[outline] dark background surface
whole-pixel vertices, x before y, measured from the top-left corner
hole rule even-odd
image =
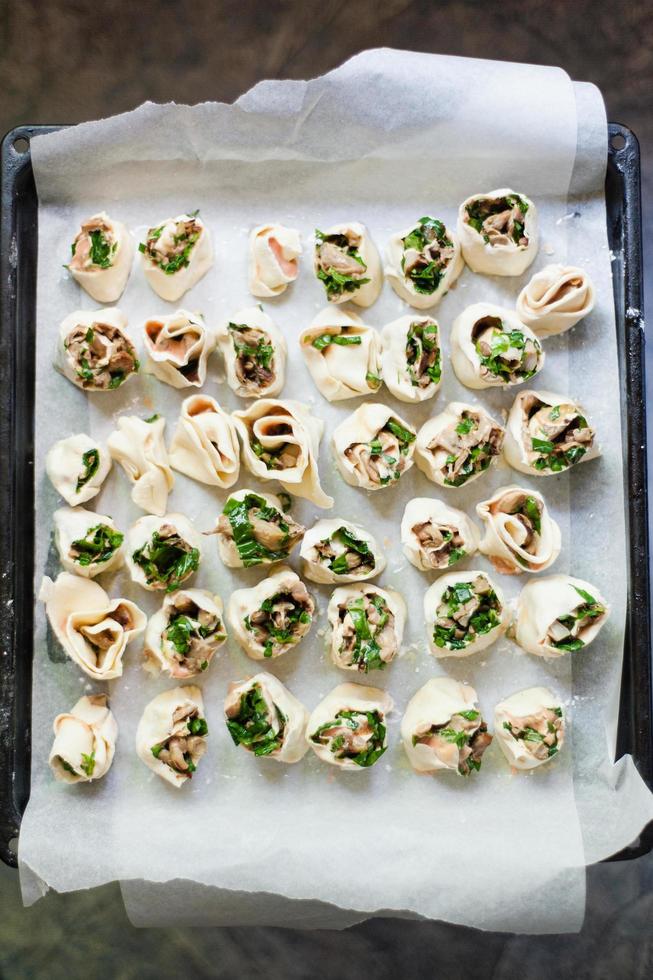
[[[575,79],[596,82],[606,99],[609,119],[629,125],[641,139],[644,176],[645,258],[650,288],[651,232],[653,228],[653,110],[653,3],[613,0],[411,0],[130,0],[0,0],[0,131],[21,123],[67,123],[102,117],[133,108],[145,100],[193,103],[206,100],[231,101],[261,78],[307,78],[328,70],[362,49],[385,45],[422,51],[560,65]],[[433,923],[372,920],[341,933],[265,929],[135,930],[126,920],[117,885],[69,896],[49,895],[29,911],[21,907],[16,874],[0,865],[0,977],[124,978],[193,976],[286,979],[293,978],[403,980],[411,978],[557,978],[626,980],[653,976],[653,858],[588,869],[588,914],[580,936],[516,937]],[[555,894],[545,894],[541,902],[556,901]]]

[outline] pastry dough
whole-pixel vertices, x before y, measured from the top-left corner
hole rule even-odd
[[[300,235],[298,231],[279,224],[272,223],[258,226],[252,230],[249,240],[249,290],[256,297],[271,297],[281,295],[298,276],[298,259],[302,253]]]
[[[257,757],[262,757],[285,763],[294,763],[302,759],[308,749],[305,736],[308,717],[306,709],[276,677],[266,672],[261,672],[245,680],[230,684],[224,704],[224,709],[227,728],[235,745],[239,745]]]
[[[405,751],[414,770],[421,773],[431,773],[439,771],[451,771],[464,776],[480,769],[483,754],[492,742],[492,737],[487,731],[487,726],[478,707],[476,691],[471,686],[443,676],[431,679],[417,691],[408,704],[401,723],[401,735]]]
[[[428,641],[430,652],[437,657],[465,657],[489,647],[505,633],[510,621],[510,615],[501,590],[485,572],[477,570],[465,570],[445,574],[438,578],[427,591],[424,598],[424,608]]]
[[[545,391],[526,390],[517,395],[508,415],[504,448],[505,457],[511,468],[533,476],[550,476],[565,470],[580,462],[585,462],[600,455],[595,432],[582,407],[568,396]]]
[[[46,472],[52,484],[59,494],[72,506],[83,504],[97,495],[111,468],[112,460],[105,446],[86,434],[80,433],[55,442],[48,451],[45,462]]]
[[[583,580],[566,575],[550,575],[527,583],[519,595],[513,629],[516,643],[529,653],[549,658],[562,656],[566,653],[584,649],[595,639],[609,616],[610,608],[607,602],[593,585]]]
[[[305,529],[286,512],[279,497],[245,488],[231,494],[225,504],[216,526],[219,554],[226,567],[237,568],[271,564],[285,560],[304,534]]]
[[[386,325],[381,332],[383,349],[381,359],[383,381],[394,396],[404,402],[419,402],[433,397],[440,389],[442,378],[442,353],[440,344],[439,327],[437,321],[429,317],[418,317],[414,314],[404,316]]]
[[[138,725],[136,736],[136,750],[139,757],[152,771],[176,788],[190,780],[206,750],[206,738],[208,734],[208,727],[204,714],[203,698],[200,688],[192,685],[186,685],[162,692],[147,705]]]
[[[511,386],[524,383],[538,373],[544,365],[545,355],[540,343],[534,333],[511,311],[489,303],[477,303],[468,307],[455,319],[451,333],[451,359],[454,370],[460,382],[472,389]]]
[[[47,617],[56,636],[68,656],[93,680],[104,681],[123,676],[122,658],[127,644],[145,629],[147,617],[134,603],[126,599],[109,599],[107,594],[97,583],[62,571],[54,582],[46,576],[42,582],[39,599],[45,603]]]
[[[418,432],[415,447],[415,460],[419,469],[431,480],[442,487],[451,488],[460,487],[480,477],[500,456],[504,442],[505,430],[482,407],[460,402],[451,402],[443,412],[425,422]]]
[[[207,361],[216,344],[215,336],[207,327],[201,314],[181,309],[172,314],[151,318],[146,321],[144,327],[144,340],[147,357],[146,371],[154,375],[161,381],[177,389],[192,387],[201,388],[205,383],[207,371]]]
[[[462,272],[464,265],[458,238],[443,222],[435,218],[424,216],[413,225],[393,235],[388,243],[384,272],[392,287],[399,297],[416,309],[428,309],[436,306],[447,293]]]
[[[370,490],[378,490],[394,484],[412,467],[416,435],[414,428],[386,405],[378,403],[365,403],[334,429],[332,441],[336,464],[345,482],[350,485]]]
[[[180,587],[197,569],[201,560],[201,537],[185,515],[172,513],[161,517],[153,516],[142,517],[133,524],[129,530],[125,560],[133,581],[151,591],[164,590],[171,592]]]
[[[367,673],[371,670],[382,669],[398,655],[401,647],[406,616],[406,606],[402,597],[394,590],[381,588],[371,583],[361,583],[338,587],[334,590],[328,605],[327,616],[331,632],[330,637],[331,659],[337,667]]]
[[[401,522],[401,539],[403,552],[413,566],[422,571],[442,570],[452,567],[464,558],[471,556],[477,551],[479,543],[479,533],[476,526],[465,513],[435,498],[414,498],[407,503]]]
[[[316,230],[316,238],[314,256],[314,272],[324,285],[327,301],[338,304],[350,301],[361,307],[369,307],[376,301],[382,289],[383,277],[378,251],[365,226],[355,221],[332,226],[323,231]]]
[[[519,276],[529,267],[536,257],[539,245],[537,208],[525,194],[507,188],[503,188],[483,194],[472,195],[460,205],[457,229],[465,262],[473,272],[501,276]]]
[[[94,781],[105,776],[111,766],[114,756],[118,727],[105,694],[80,697],[70,712],[60,714],[55,718],[53,726],[55,737],[49,756],[49,764],[56,779],[71,784]]]
[[[86,510],[81,507],[75,508],[63,507],[56,510],[53,515],[55,533],[54,537],[61,564],[66,571],[87,578],[91,578],[116,568],[124,563],[124,535],[116,527],[111,517]]]
[[[533,687],[513,694],[495,707],[494,725],[497,742],[510,765],[515,769],[528,770],[545,764],[559,752],[563,745],[565,733],[565,717],[558,698],[546,687]]]
[[[175,302],[204,276],[212,264],[213,258],[210,234],[197,213],[197,212],[166,219],[159,224],[148,229],[145,242],[139,244],[145,277],[152,289],[164,300]]]
[[[115,390],[139,370],[139,362],[134,344],[126,330],[127,317],[116,307],[93,311],[75,311],[61,322],[54,363],[56,368],[69,380],[84,391],[103,392]]]
[[[192,588],[182,589],[165,596],[162,607],[149,619],[145,635],[144,645],[145,667],[153,673],[163,672],[176,679],[185,679],[199,674],[207,669],[215,653],[226,641],[227,636],[223,620],[223,607],[221,598],[206,590]]]
[[[216,335],[218,347],[224,360],[227,383],[236,394],[244,398],[271,397],[280,393],[284,385],[287,348],[285,339],[271,318],[258,305],[237,311],[231,320],[221,324]]]
[[[256,587],[237,590],[232,593],[228,606],[228,619],[234,635],[240,646],[251,659],[259,660],[276,658],[293,649],[310,630],[315,610],[314,600],[297,574],[287,566],[281,566],[275,573],[264,579]]]
[[[182,403],[180,415],[169,451],[169,463],[176,470],[202,483],[226,489],[232,486],[238,479],[240,468],[239,446],[236,427],[232,418],[214,399],[207,395],[199,394],[186,398]]]
[[[318,520],[312,528],[305,533],[300,550],[302,572],[305,577],[314,582],[325,584],[354,582],[370,579],[380,574],[386,566],[385,556],[374,536],[360,526],[342,518]]]
[[[71,258],[67,267],[72,276],[85,291],[98,303],[112,303],[117,301],[123,292],[130,274],[134,252],[133,242],[129,232],[125,225],[112,219],[103,211],[84,220],[71,246]]]
[[[317,459],[324,426],[323,421],[311,415],[307,406],[293,400],[260,399],[244,411],[233,412],[233,417],[242,442],[242,460],[252,474],[262,480],[278,480],[288,492],[311,501],[318,507],[329,508],[333,506],[333,499],[324,492],[320,484]]]
[[[584,270],[577,267],[558,264],[551,264],[536,272],[528,283],[521,291],[517,300],[517,314],[521,320],[531,328],[537,336],[543,338],[562,333],[571,328],[593,310],[595,301],[595,290],[592,280]]]
[[[318,705],[309,716],[306,737],[309,745],[321,760],[345,770],[356,771],[368,768],[375,764],[387,749],[387,733],[386,718],[393,708],[393,700],[385,690],[351,683],[336,686]]]
[[[175,483],[163,437],[166,420],[155,415],[148,421],[135,416],[121,416],[118,420],[118,428],[110,434],[107,444],[113,459],[121,465],[133,485],[131,498],[137,506],[149,513],[160,516],[166,513],[168,494]]]
[[[381,339],[376,330],[364,324],[359,317],[344,310],[335,309],[331,307],[320,312],[314,319],[311,325],[300,334],[300,348],[313,380],[321,394],[330,402],[348,399],[374,393],[381,385]]]
[[[478,549],[488,557],[498,572],[505,574],[538,573],[550,567],[560,554],[561,543],[560,528],[550,515],[544,499],[539,492],[514,485],[500,487],[489,499],[476,504],[476,512],[485,523],[485,532]]]

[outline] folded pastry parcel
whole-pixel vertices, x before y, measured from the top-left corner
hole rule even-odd
[[[308,720],[308,713],[303,705],[276,677],[266,672],[261,672],[248,679],[230,684],[224,703],[226,726],[234,743],[257,757],[269,758],[281,763],[294,763],[300,760],[308,750],[305,734]]]
[[[94,781],[106,775],[113,761],[118,728],[115,718],[108,705],[108,699],[105,693],[81,697],[69,712],[60,714],[55,718],[53,726],[55,736],[49,757],[49,764],[56,779],[71,784]]]
[[[102,392],[115,390],[138,371],[140,365],[134,344],[126,330],[128,318],[116,307],[93,311],[75,311],[61,322],[54,363],[56,368],[69,380],[83,391]]]
[[[383,277],[378,251],[365,226],[355,221],[332,226],[323,231],[315,230],[314,270],[317,277],[323,284],[328,302],[339,304],[348,300],[362,307],[368,307],[374,303],[381,292]]]
[[[385,690],[351,683],[336,686],[318,705],[309,716],[306,737],[309,745],[321,760],[344,770],[357,771],[369,768],[377,762],[387,749],[387,716],[393,708],[392,698]]]
[[[218,347],[224,362],[227,382],[232,390],[242,398],[272,397],[280,393],[284,385],[287,348],[285,339],[271,317],[258,305],[237,311],[231,319],[219,325],[216,335]]]
[[[163,672],[176,679],[183,679],[198,675],[208,669],[214,655],[227,639],[223,618],[223,607],[221,598],[204,589],[191,588],[179,590],[165,596],[162,606],[148,621],[144,643],[145,667],[153,673]]]
[[[459,209],[457,229],[464,260],[473,272],[491,275],[508,276],[519,276],[529,267],[536,257],[539,245],[537,208],[525,194],[504,188],[486,193],[476,194],[464,200]]]
[[[214,334],[207,327],[201,314],[179,309],[174,313],[148,319],[144,327],[144,342],[148,360],[145,369],[163,382],[177,389],[192,387],[202,388],[206,380],[208,357],[215,348],[216,340]]]
[[[138,726],[136,736],[136,748],[138,756],[153,772],[177,789],[192,778],[205,751],[208,727],[204,712],[202,693],[199,687],[186,685],[162,692],[146,706]]]
[[[199,216],[199,211],[168,218],[148,229],[144,242],[139,245],[145,277],[151,287],[161,298],[170,302],[176,302],[205,275],[213,261],[212,247],[209,232]]]
[[[310,631],[315,611],[315,602],[298,575],[289,566],[281,566],[278,570],[254,587],[236,590],[231,595],[228,606],[228,618],[234,636],[245,653],[254,660],[273,659],[282,655],[295,648]]]
[[[414,225],[395,234],[390,239],[386,252],[385,274],[398,296],[416,309],[427,309],[436,306],[451,287],[462,272],[464,265],[458,238],[441,220],[428,216],[419,219]]]
[[[111,218],[103,211],[84,220],[71,245],[71,257],[67,266],[68,270],[81,287],[98,303],[112,303],[117,301],[123,292],[130,274],[134,252],[133,242],[129,232],[124,224]]]
[[[385,668],[400,652],[407,610],[403,598],[395,590],[381,588],[371,583],[360,583],[337,587],[333,592],[327,610],[327,616],[330,628],[330,652],[333,663],[339,668],[367,673],[372,670]]]

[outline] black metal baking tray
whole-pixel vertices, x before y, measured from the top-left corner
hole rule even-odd
[[[2,451],[0,478],[0,508],[4,518],[0,524],[0,788],[0,859],[16,867],[16,843],[30,788],[31,686],[33,643],[33,605],[34,484],[33,465],[34,353],[38,222],[37,199],[29,148],[31,137],[60,128],[55,126],[21,126],[8,133],[1,146],[0,300],[0,436]],[[624,471],[629,539],[629,593],[619,725],[618,754],[630,753],[647,784],[653,788],[653,722],[647,494],[645,392],[639,147],[635,135],[625,127],[609,124],[609,155],[606,185],[609,243],[614,256],[613,275],[623,407]],[[653,849],[651,827],[640,839],[613,859],[633,857]]]

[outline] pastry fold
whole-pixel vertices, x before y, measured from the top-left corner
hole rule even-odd
[[[305,532],[304,527],[295,521],[277,496],[248,489],[239,489],[229,496],[217,521],[216,530],[220,557],[226,566],[234,568],[267,565],[286,560]]]
[[[257,757],[269,758],[278,762],[291,764],[301,760],[308,750],[305,734],[308,720],[308,713],[302,703],[271,673],[261,672],[247,679],[230,684],[224,703],[226,726],[235,745],[240,746]]]
[[[134,252],[134,246],[130,233],[124,224],[111,218],[103,211],[84,220],[71,245],[71,257],[67,267],[70,273],[80,286],[98,303],[112,303],[117,301],[123,292],[130,274]]]
[[[371,583],[360,583],[337,587],[333,592],[327,610],[327,616],[330,628],[330,650],[333,663],[339,668],[367,673],[371,670],[385,668],[400,652],[406,616],[406,606],[400,594],[392,589],[383,589]]]
[[[236,590],[231,595],[228,606],[228,619],[236,640],[247,655],[253,660],[274,659],[295,648],[311,628],[315,609],[315,602],[298,575],[289,566],[281,566],[271,575],[252,588]]]
[[[81,508],[62,507],[55,511],[53,517],[55,533],[54,537],[61,564],[66,571],[87,578],[92,578],[99,574],[119,567],[124,562],[124,534],[116,528],[112,518]]]
[[[122,466],[132,484],[131,498],[136,505],[150,514],[161,516],[166,512],[168,494],[174,484],[174,477],[170,466],[164,439],[166,420],[155,415],[148,421],[136,416],[121,416],[118,420],[118,428],[110,434],[107,443],[112,458]]]
[[[224,361],[227,383],[238,396],[245,398],[272,397],[280,393],[284,385],[287,348],[285,339],[271,318],[258,305],[237,311],[231,320],[221,323],[216,334],[217,344]]]
[[[364,324],[359,317],[345,310],[339,310],[331,307],[320,312],[314,319],[311,325],[300,334],[299,343],[305,361],[318,390],[330,402],[349,399],[376,392],[381,385],[381,339],[376,330]]]
[[[144,642],[145,668],[153,673],[163,672],[176,679],[184,679],[198,675],[207,670],[214,655],[227,639],[223,618],[223,605],[220,597],[202,588],[181,589],[165,596],[162,606],[148,621]]]
[[[60,714],[54,720],[53,728],[55,736],[48,761],[56,779],[71,784],[94,781],[105,776],[111,766],[114,756],[118,727],[105,694],[97,694],[80,698],[69,712]]]
[[[443,412],[426,421],[418,432],[415,447],[415,460],[419,469],[433,482],[443,487],[454,488],[460,487],[480,477],[501,455],[506,430],[481,407],[461,402],[451,402]]]
[[[524,194],[505,187],[487,193],[473,195],[465,200],[459,208],[457,229],[464,260],[473,272],[501,276],[517,276],[522,274],[535,259],[539,245],[537,206]]]
[[[529,653],[550,658],[559,657],[569,652],[576,652],[585,648],[594,640],[605,623],[610,613],[610,606],[594,586],[584,580],[561,574],[529,581],[522,590],[518,598],[515,619],[512,629],[517,644]]]
[[[414,314],[401,317],[385,326],[381,332],[382,350],[381,360],[383,381],[391,393],[402,402],[416,403],[431,398],[439,391],[442,379],[442,355],[438,322],[429,317],[418,317]]]
[[[249,240],[249,290],[255,297],[271,297],[281,295],[298,276],[298,260],[302,253],[300,235],[298,231],[279,224],[271,223],[260,225],[252,230]]]
[[[536,272],[518,296],[516,307],[519,318],[532,329],[538,337],[543,338],[565,332],[590,313],[595,305],[595,291],[593,283],[588,274],[581,268],[556,264],[551,264]]]
[[[359,771],[373,766],[387,749],[387,732],[386,719],[393,707],[393,700],[387,692],[377,688],[350,683],[336,686],[318,705],[309,716],[306,737],[309,745],[321,760],[344,770]]]
[[[412,467],[416,436],[414,428],[385,404],[378,403],[365,403],[334,429],[332,440],[335,460],[342,477],[348,485],[369,490],[378,490],[394,484]]]
[[[303,575],[311,581],[323,584],[354,582],[373,578],[380,574],[386,566],[385,556],[374,536],[361,526],[342,518],[318,520],[304,535],[300,551]]]
[[[561,540],[559,527],[550,514],[543,497],[539,492],[513,485],[498,488],[492,496],[476,505],[476,512],[484,522],[485,532],[479,544],[479,550],[488,557],[498,572],[505,574],[538,573],[550,567],[560,554]]]
[[[174,592],[198,569],[201,558],[201,538],[188,518],[181,514],[171,513],[163,516],[145,516],[136,521],[129,530],[125,560],[133,581],[150,591]]]
[[[505,457],[511,468],[533,476],[550,476],[597,457],[600,453],[595,431],[581,405],[568,396],[545,391],[526,390],[517,395],[508,415],[504,448]]]
[[[139,362],[134,344],[126,330],[128,318],[117,308],[113,307],[95,311],[75,311],[63,320],[60,326],[54,365],[65,377],[82,390],[94,392],[114,391],[139,370]]]
[[[513,768],[523,770],[533,769],[550,761],[563,747],[565,732],[565,716],[559,700],[547,687],[534,687],[517,692],[501,702],[495,707],[494,720],[495,736],[504,756]]]
[[[475,554],[479,545],[479,533],[477,527],[464,512],[448,505],[440,500],[432,498],[414,498],[406,504],[401,523],[401,540],[403,552],[413,566],[422,571],[442,570],[452,567],[461,560]]]
[[[468,307],[455,319],[451,333],[451,357],[453,368],[460,382],[469,388],[476,389],[511,386],[524,383],[538,373],[544,367],[545,355],[538,339],[529,327],[525,326],[513,312],[490,303],[477,303]]]
[[[146,706],[138,726],[136,736],[136,750],[139,757],[153,772],[177,789],[192,778],[205,751],[208,727],[204,714],[202,692],[198,686],[186,685],[162,692]]]
[[[510,621],[510,612],[505,603],[502,591],[485,572],[477,570],[466,570],[444,574],[438,578],[427,591],[424,598],[424,608],[428,642],[431,653],[437,657],[465,657],[487,648],[495,642],[505,633]]]
[[[202,483],[224,489],[231,487],[238,479],[240,468],[240,454],[236,427],[232,418],[212,397],[204,394],[196,394],[187,398],[182,402],[180,415],[169,450],[169,463],[172,468]]]
[[[327,300],[336,304],[350,301],[361,307],[369,307],[376,301],[382,289],[383,275],[378,251],[366,227],[358,222],[348,222],[332,226],[323,231],[315,230],[314,269],[316,277],[323,283]]]
[[[212,247],[209,232],[196,212],[166,219],[157,225],[149,228],[144,242],[139,244],[145,277],[152,290],[169,303],[177,301],[205,275],[213,261]]]
[[[390,239],[386,252],[385,276],[399,297],[416,309],[434,308],[446,294],[462,272],[464,265],[460,244],[456,235],[440,220],[429,216],[421,218],[413,225],[393,235]]]
[[[192,387],[202,388],[206,380],[208,358],[216,344],[215,336],[207,327],[201,314],[179,309],[174,313],[148,319],[144,326],[144,343],[148,359],[145,371],[154,375],[161,381],[177,389]]]
[[[87,502],[98,494],[111,468],[112,462],[111,457],[105,446],[90,436],[80,433],[55,442],[48,451],[45,462],[46,472],[53,486],[70,506],[77,506]]]

